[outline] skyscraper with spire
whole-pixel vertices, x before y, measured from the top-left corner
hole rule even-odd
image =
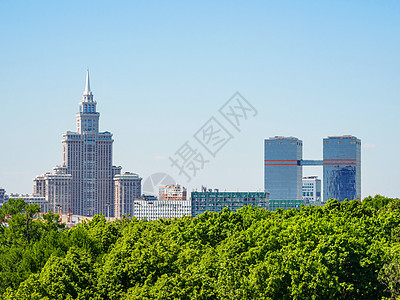
[[[87,69],[85,88],[82,99],[79,104],[79,111],[76,116],[76,131],[67,131],[63,136],[62,144],[63,146],[63,164],[55,169],[60,171],[53,174],[47,173],[41,176],[37,176],[34,180],[35,193],[46,198],[46,199],[52,206],[53,212],[55,207],[59,207],[62,213],[67,214],[71,208],[72,213],[76,215],[89,216],[102,213],[105,215],[114,216],[114,202],[120,199],[115,199],[114,184],[114,177],[121,173],[121,167],[112,166],[113,152],[112,154],[113,138],[111,132],[99,132],[99,119],[100,115],[96,108],[97,103],[93,98],[93,94],[90,87],[89,71]],[[49,184],[44,184],[44,179],[57,176],[57,181],[51,181],[52,187],[50,194],[50,188],[46,188]]]
[[[67,131],[63,136],[63,164],[67,169],[67,173],[72,175],[71,192],[71,203],[72,213],[87,216],[91,216],[101,213],[106,214],[108,205],[110,207],[110,215],[113,215],[114,192],[113,179],[115,173],[119,173],[120,170],[112,166],[112,152],[113,140],[111,132],[99,132],[99,119],[100,115],[96,108],[96,102],[93,98],[93,94],[90,88],[89,72],[87,69],[85,90],[83,94],[82,100],[79,104],[79,111],[76,116],[76,132]]]

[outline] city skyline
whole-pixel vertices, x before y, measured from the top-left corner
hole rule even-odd
[[[304,159],[322,159],[322,137],[352,134],[362,139],[362,197],[378,194],[395,197],[400,195],[396,172],[400,165],[396,157],[400,143],[396,138],[398,125],[397,114],[400,108],[400,60],[397,54],[400,49],[400,4],[394,0],[381,3],[294,2],[280,3],[227,4],[206,2],[201,4],[150,4],[121,2],[117,5],[72,2],[56,5],[45,1],[35,5],[27,4],[24,8],[7,1],[0,4],[0,15],[4,45],[0,52],[4,59],[0,76],[0,96],[3,112],[0,121],[3,137],[0,153],[0,185],[9,193],[32,193],[33,178],[61,162],[61,134],[76,123],[73,117],[83,86],[83,73],[88,65],[91,70],[91,80],[102,116],[102,128],[110,130],[118,142],[114,146],[114,164],[139,174],[144,180],[153,173],[165,172],[190,191],[203,185],[229,190],[255,191],[263,189],[263,140],[277,135],[301,137],[304,144]],[[168,158],[208,120],[237,90],[258,110],[258,115],[237,132],[229,128],[234,137],[202,171],[189,183],[171,167]],[[317,175],[322,179],[322,170],[307,168],[303,175]],[[86,12],[90,12],[91,22],[87,23]],[[383,157],[392,163],[385,165]]]

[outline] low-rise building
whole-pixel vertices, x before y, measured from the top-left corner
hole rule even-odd
[[[160,186],[159,189],[159,199],[160,201],[167,200],[179,200],[183,201],[186,200],[187,196],[187,189],[184,187],[178,184],[174,185],[170,185]]]
[[[159,200],[152,198],[148,197],[146,198],[139,198],[134,200],[134,212],[133,214],[137,219],[155,220],[167,218],[172,218],[186,216],[191,216],[191,200]]]
[[[320,202],[321,204],[321,180],[317,178],[319,177],[317,176],[306,176],[308,177],[303,177],[302,182],[302,189],[304,204],[307,205],[319,205]]]
[[[201,192],[196,191],[191,193],[192,209],[192,216],[194,217],[203,213],[206,211],[211,211],[218,212],[227,207],[234,211],[235,211],[247,205],[251,205],[259,207],[268,210],[268,192],[221,192],[217,189],[207,189],[203,186]]]
[[[31,194],[24,194],[12,193],[8,195],[8,199],[21,199],[25,201],[26,203],[31,204],[39,204],[41,213],[47,213],[51,211],[49,203],[46,199],[45,197],[39,195]]]

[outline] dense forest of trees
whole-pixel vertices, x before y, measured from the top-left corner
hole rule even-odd
[[[169,220],[147,221],[126,218],[113,222],[106,222],[105,216],[95,216],[93,220],[68,230],[58,221],[58,215],[48,214],[37,220],[32,219],[38,210],[37,205],[29,205],[21,200],[10,200],[0,211],[0,298],[5,299],[376,299],[400,297],[400,200],[374,196],[360,201],[356,200],[341,202],[332,199],[323,207],[306,206],[298,210],[279,210],[271,212],[252,207],[244,207],[236,213],[226,209],[219,213],[205,213],[195,218],[186,217]]]

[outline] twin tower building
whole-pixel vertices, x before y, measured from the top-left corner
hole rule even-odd
[[[265,155],[264,168],[265,190],[269,192],[270,206],[279,207],[297,207],[303,203],[302,196],[302,174],[303,166],[322,166],[323,170],[323,201],[325,202],[331,198],[341,201],[345,199],[361,199],[361,142],[358,138],[348,135],[342,136],[332,136],[323,139],[323,160],[303,160],[302,154],[303,142],[297,138],[276,136],[265,140]]]
[[[137,174],[126,172],[121,175],[121,167],[113,166],[112,160],[113,156],[113,135],[109,132],[99,132],[99,113],[96,109],[96,101],[94,101],[92,92],[90,88],[89,72],[87,70],[86,85],[82,100],[79,104],[79,111],[76,116],[76,132],[67,131],[63,136],[62,144],[63,150],[63,162],[61,166],[55,167],[53,173],[48,173],[38,176],[34,179],[34,194],[46,198],[50,210],[65,214],[70,212],[75,215],[90,216],[102,213],[109,216],[121,216],[125,214],[130,214],[133,209],[133,199],[141,196],[141,179]]]

